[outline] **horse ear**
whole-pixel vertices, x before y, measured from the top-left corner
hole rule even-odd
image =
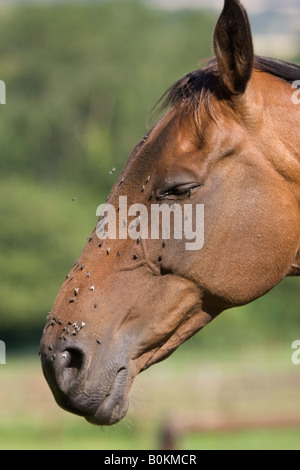
[[[225,0],[225,5],[217,24],[214,33],[214,48],[220,71],[221,80],[227,91],[231,94],[238,95],[244,93],[252,74],[254,59],[254,52],[250,22],[246,11],[239,0]]]

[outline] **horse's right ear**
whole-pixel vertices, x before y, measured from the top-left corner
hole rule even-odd
[[[220,71],[220,76],[228,94],[237,95],[244,93],[252,74],[254,59],[254,54],[251,28],[248,16],[246,11],[239,0],[225,0],[225,5],[215,29],[214,36],[214,48]]]

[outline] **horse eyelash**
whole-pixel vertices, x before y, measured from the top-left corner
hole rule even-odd
[[[168,190],[162,193],[158,194],[157,198],[160,200],[167,199],[172,199],[172,198],[181,200],[190,198],[194,190],[199,188],[200,185],[196,186],[194,186],[183,189],[180,192],[180,186],[175,187]]]

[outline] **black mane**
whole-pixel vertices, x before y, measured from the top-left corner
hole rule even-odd
[[[221,99],[223,94],[220,82],[219,68],[216,57],[206,62],[204,67],[188,74],[179,80],[167,90],[158,103],[160,110],[164,110],[178,102],[186,102],[187,105],[193,105],[197,107],[204,105],[209,113],[213,114],[211,109],[210,102],[211,95],[219,96]],[[268,73],[285,81],[291,83],[296,80],[300,80],[300,66],[292,63],[276,59],[259,56],[255,56],[254,63],[254,69],[263,72]]]

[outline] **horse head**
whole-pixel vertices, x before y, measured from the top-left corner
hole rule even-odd
[[[300,68],[291,64],[254,56],[251,30],[247,13],[238,0],[227,0],[214,32],[214,47],[216,58],[208,62],[205,67],[187,75],[170,88],[164,99],[164,114],[146,137],[139,142],[110,194],[99,223],[61,289],[48,319],[41,343],[41,356],[44,373],[58,404],[63,408],[84,417],[93,424],[113,424],[122,419],[128,410],[130,388],[137,374],[167,357],[183,343],[226,309],[246,304],[266,294],[287,275],[298,273],[299,265],[300,216],[299,212],[300,186],[299,137],[293,131],[300,118],[298,107],[293,104],[291,82],[300,76]],[[169,223],[169,236],[164,236],[163,215]],[[158,214],[158,228],[149,220]]]

